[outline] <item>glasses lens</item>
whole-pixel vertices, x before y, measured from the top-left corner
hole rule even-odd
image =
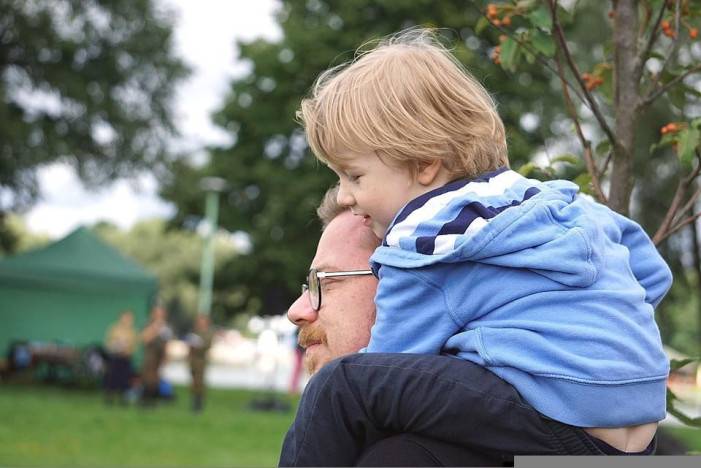
[[[317,275],[317,272],[314,268],[309,271],[308,279],[307,280],[309,296],[311,305],[314,310],[318,310],[320,307],[320,282]]]

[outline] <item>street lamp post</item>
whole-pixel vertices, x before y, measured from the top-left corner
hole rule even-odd
[[[204,242],[201,265],[199,294],[198,303],[198,313],[210,315],[212,298],[212,290],[214,271],[214,236],[217,229],[219,201],[219,193],[223,191],[226,187],[226,180],[215,177],[207,177],[200,180],[200,188],[206,192],[206,197],[205,216],[207,227],[204,238]]]

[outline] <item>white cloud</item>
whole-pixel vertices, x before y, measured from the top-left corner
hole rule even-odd
[[[246,68],[238,61],[235,40],[250,40],[260,36],[272,40],[280,37],[280,31],[272,16],[279,3],[274,0],[159,0],[161,4],[179,12],[175,32],[176,51],[192,67],[193,75],[178,88],[176,99],[176,121],[183,137],[173,144],[197,154],[206,145],[227,143],[230,137],[210,123],[210,114],[222,105],[231,79]],[[81,224],[91,224],[104,219],[125,228],[144,218],[173,216],[174,207],[157,198],[157,181],[150,175],[141,175],[133,181],[119,180],[100,191],[86,191],[70,167],[62,164],[54,164],[39,170],[41,199],[26,216],[29,228],[34,231],[47,233],[53,237],[63,236]]]

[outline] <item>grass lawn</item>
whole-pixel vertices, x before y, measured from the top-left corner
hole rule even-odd
[[[293,418],[297,399],[291,402],[292,409],[287,413],[254,411],[248,408],[250,401],[261,394],[240,390],[210,390],[203,414],[195,415],[189,411],[189,396],[186,388],[176,388],[177,399],[153,409],[143,409],[136,407],[104,406],[100,392],[51,387],[10,384],[0,386],[0,466],[40,466],[108,467],[121,466],[160,467],[233,467],[276,466],[283,437]]]
[[[152,409],[143,409],[136,407],[104,406],[100,392],[42,386],[0,384],[0,466],[29,467],[41,466],[102,467],[130,466],[135,467],[251,467],[276,465],[283,436],[293,418],[297,401],[284,396],[279,397],[291,403],[292,409],[286,413],[252,411],[248,406],[252,399],[262,396],[254,392],[239,390],[210,390],[207,405],[202,415],[193,415],[189,410],[189,396],[186,388],[176,388],[177,400]],[[664,431],[683,441],[693,453],[701,453],[701,429],[663,427]]]

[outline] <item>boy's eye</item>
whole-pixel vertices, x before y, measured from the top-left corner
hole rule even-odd
[[[348,173],[346,177],[347,177],[349,181],[354,182],[358,181],[358,180],[360,177],[360,175],[349,174]]]

